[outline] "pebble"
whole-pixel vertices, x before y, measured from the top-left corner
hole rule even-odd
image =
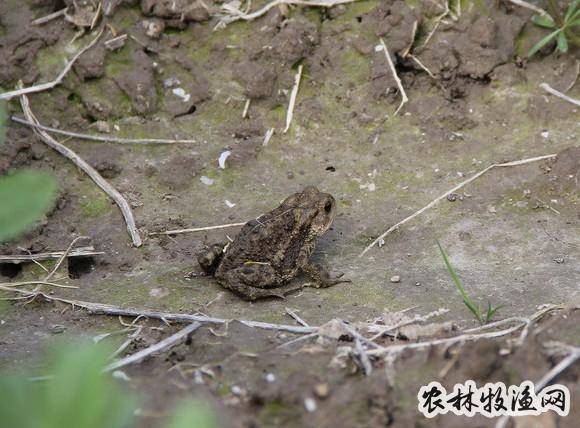
[[[111,132],[111,128],[110,126],[107,122],[103,121],[98,121],[94,123],[96,130],[100,133],[109,133]]]
[[[453,202],[457,200],[457,195],[456,193],[452,193],[448,195],[447,196],[447,200],[451,202]]]
[[[200,179],[201,182],[206,185],[212,185],[214,182],[214,180],[206,176],[201,176]]]
[[[415,285],[415,286],[419,287],[417,286],[421,286],[421,283],[420,282],[416,282]]]
[[[269,373],[265,375],[265,380],[270,383],[273,383],[276,379],[275,375],[273,373]]]
[[[238,386],[237,385],[233,385],[231,388],[231,392],[235,395],[240,395],[242,393],[242,389]]]
[[[218,160],[218,164],[219,168],[224,169],[226,168],[226,162],[227,158],[231,155],[231,151],[227,150],[221,153]]]
[[[317,397],[321,399],[328,397],[329,393],[329,385],[326,383],[320,383],[314,386],[314,392]]]
[[[559,256],[555,258],[554,257],[554,261],[558,264],[563,264],[565,261],[564,257],[560,256]]]
[[[401,279],[402,278],[398,275],[395,275],[391,277],[390,280],[391,283],[400,283]]]
[[[54,324],[49,327],[50,332],[53,334],[60,334],[67,330],[66,326],[58,324]]]
[[[316,401],[312,398],[309,397],[304,400],[304,406],[307,412],[311,412],[309,413],[316,411],[317,407]]]

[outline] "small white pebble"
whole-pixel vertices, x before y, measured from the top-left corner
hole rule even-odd
[[[316,401],[312,398],[309,397],[304,400],[304,406],[307,412],[311,412],[309,413],[316,411],[317,407]]]
[[[224,169],[225,169],[226,165],[226,161],[229,156],[231,155],[231,151],[227,150],[220,154],[218,161],[219,168]]]
[[[383,50],[383,46],[380,44],[376,45],[374,48],[375,52],[379,52]]]
[[[214,182],[214,180],[206,176],[201,176],[200,179],[203,184],[208,185],[208,186],[213,184]]]
[[[549,138],[549,132],[547,131],[543,131],[542,133],[541,131],[541,136],[545,139]]]
[[[275,375],[273,373],[269,373],[265,375],[265,380],[270,383],[273,383],[276,379]]]
[[[230,200],[225,200],[225,204],[230,208],[232,208],[236,206],[236,204],[229,201]]]
[[[401,279],[402,278],[398,275],[395,275],[391,277],[390,280],[391,283],[400,283]]]
[[[242,389],[238,386],[237,385],[233,385],[231,388],[231,392],[235,395],[240,395],[242,393]]]
[[[190,100],[191,96],[190,94],[186,93],[184,89],[179,87],[180,88],[175,88],[172,90],[173,94],[182,99],[183,102],[187,102]]]

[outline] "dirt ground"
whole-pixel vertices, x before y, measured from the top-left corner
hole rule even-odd
[[[445,18],[427,41],[428,30],[442,11],[438,1],[359,1],[330,8],[277,7],[252,22],[238,21],[216,29],[220,2],[164,1],[111,1],[105,34],[75,65],[59,87],[29,96],[32,109],[42,124],[62,129],[130,138],[195,139],[195,144],[163,145],[117,144],[58,138],[95,168],[131,203],[144,244],[133,249],[120,211],[86,175],[39,140],[29,128],[9,121],[6,144],[0,149],[0,174],[24,167],[49,170],[59,178],[60,193],[56,205],[34,230],[16,241],[0,245],[0,254],[63,250],[74,237],[84,235],[102,255],[69,260],[66,283],[80,288],[53,291],[60,296],[136,309],[141,308],[288,324],[294,322],[284,311],[289,306],[313,326],[338,318],[354,323],[412,307],[411,314],[425,314],[443,307],[450,310],[437,321],[454,320],[461,329],[477,326],[454,288],[436,247],[439,238],[469,292],[482,304],[502,305],[495,319],[531,315],[543,304],[580,304],[580,125],[578,108],[546,93],[539,86],[543,81],[564,92],[577,78],[578,50],[560,56],[546,49],[529,61],[525,54],[544,33],[530,23],[531,12],[502,1],[464,1],[459,19]],[[345,340],[305,342],[288,350],[277,347],[295,336],[253,329],[236,322],[217,328],[201,327],[188,342],[126,370],[130,387],[146,397],[140,417],[142,426],[158,426],[173,402],[189,394],[201,395],[215,407],[225,426],[398,426],[494,426],[493,419],[446,416],[427,420],[417,412],[416,394],[421,386],[438,379],[447,387],[470,378],[477,382],[537,380],[559,360],[543,349],[548,340],[580,346],[579,311],[561,311],[542,319],[522,347],[512,347],[509,339],[479,341],[469,346],[403,353],[390,371],[380,359],[369,377],[351,363],[339,367],[331,363]],[[311,183],[335,196],[339,209],[333,228],[319,240],[314,258],[353,281],[326,289],[307,288],[284,299],[244,302],[201,274],[194,256],[207,245],[235,235],[237,228],[168,236],[148,236],[149,232],[247,221],[275,207],[283,198]],[[63,69],[64,61],[95,37],[97,29],[78,37],[80,14],[32,26],[30,22],[73,2],[56,0],[0,1],[0,92],[53,79]],[[44,349],[56,336],[86,337],[120,328],[117,319],[37,301],[28,305],[4,304],[0,313],[0,367],[38,366]],[[360,253],[381,233],[489,164],[558,153],[556,158],[508,168],[496,168],[401,227],[361,258]],[[516,421],[515,426],[572,427],[580,417],[580,365],[576,363],[557,380],[570,388],[573,409],[567,418],[548,416]],[[0,264],[0,282],[33,280],[43,272],[33,263],[20,265]],[[149,319],[144,333],[129,352],[153,343],[177,329]],[[401,98],[379,41],[382,37],[391,52],[409,102],[394,116]],[[290,95],[299,63],[304,68],[290,130],[283,134]],[[113,51],[105,45],[113,33],[128,35],[124,46]],[[17,99],[8,103],[9,114],[23,117]],[[217,160],[224,151],[232,152],[222,169]],[[262,143],[269,128],[276,128],[267,146]],[[303,402],[311,397],[317,408],[309,412]],[[566,93],[579,99],[580,83]],[[246,118],[241,117],[247,99],[251,100]],[[190,368],[207,367],[211,376]],[[414,39],[413,22],[421,29]]]

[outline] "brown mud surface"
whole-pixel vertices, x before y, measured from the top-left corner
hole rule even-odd
[[[563,56],[545,51],[530,61],[525,53],[544,33],[530,23],[531,13],[506,2],[464,1],[459,20],[444,19],[427,42],[425,37],[441,10],[440,1],[360,1],[331,8],[278,7],[252,22],[237,21],[215,31],[220,2],[108,1],[111,5],[104,37],[76,63],[61,85],[29,97],[32,109],[42,124],[69,130],[129,138],[173,138],[197,140],[189,145],[135,145],[91,142],[57,137],[106,177],[130,202],[145,245],[132,249],[121,213],[89,178],[38,139],[30,129],[9,121],[6,142],[0,149],[0,174],[27,167],[52,171],[59,179],[59,201],[34,230],[15,241],[0,245],[0,254],[62,250],[80,234],[103,255],[70,260],[62,271],[79,290],[52,290],[59,296],[122,306],[290,324],[285,307],[293,308],[313,326],[338,318],[357,323],[412,306],[412,314],[425,314],[443,307],[450,311],[438,321],[454,320],[466,329],[476,325],[449,278],[434,241],[439,238],[470,294],[481,304],[503,305],[495,318],[532,315],[540,304],[580,303],[580,125],[578,108],[539,89],[541,81],[563,91],[576,79],[577,50]],[[295,337],[291,334],[259,331],[233,321],[227,328],[200,328],[188,342],[126,370],[130,387],[146,397],[139,416],[143,426],[158,426],[174,401],[193,392],[213,403],[226,426],[442,426],[493,426],[495,420],[449,416],[426,420],[417,411],[416,395],[420,386],[439,379],[447,387],[470,378],[478,382],[537,380],[560,360],[543,350],[549,340],[580,346],[580,316],[577,311],[546,316],[520,348],[509,340],[481,341],[469,346],[403,353],[389,372],[380,359],[369,377],[350,362],[331,365],[340,347],[353,345],[348,340],[310,341],[282,350],[277,346]],[[237,233],[236,229],[170,236],[148,236],[149,232],[247,221],[276,206],[282,199],[310,183],[335,196],[339,211],[333,227],[320,241],[313,259],[343,273],[353,282],[326,289],[307,288],[282,300],[243,302],[200,273],[194,257],[201,248]],[[29,23],[73,1],[42,0],[0,1],[0,92],[53,79],[72,55],[92,40],[97,31],[75,38],[78,26],[61,18],[36,27]],[[59,332],[76,339],[120,329],[115,317],[94,316],[59,305],[35,302],[25,305],[6,304],[0,311],[0,366],[38,366],[45,349]],[[496,168],[389,235],[383,246],[358,257],[365,247],[384,231],[489,164],[557,153],[556,159],[507,168]],[[572,427],[580,417],[580,367],[576,363],[557,380],[569,387],[573,399],[571,416],[535,418],[540,427]],[[43,271],[33,263],[20,265],[0,264],[0,282],[33,280]],[[145,347],[177,329],[150,320],[142,338],[129,351]],[[409,101],[395,117],[400,97],[379,39],[390,48]],[[291,126],[283,135],[287,107],[298,64],[305,66]],[[107,49],[112,30],[129,36],[121,49]],[[16,99],[8,103],[9,114],[23,116]],[[225,150],[232,152],[221,169],[217,160]],[[267,146],[262,143],[269,128],[277,129]],[[580,83],[566,93],[579,99]],[[317,404],[313,412],[304,407],[309,397]],[[414,21],[420,29],[411,50]],[[247,118],[241,116],[247,99],[251,99]],[[516,426],[532,426],[530,421],[519,420]]]

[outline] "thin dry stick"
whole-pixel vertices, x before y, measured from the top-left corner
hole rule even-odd
[[[16,264],[29,261],[33,262],[43,260],[58,259],[62,257],[64,253],[63,251],[54,251],[56,252],[51,252],[28,254],[0,255],[0,262],[10,262]],[[103,252],[94,251],[94,246],[88,246],[86,247],[80,247],[70,251],[67,256],[68,258],[77,257],[82,257],[106,254]]]
[[[104,30],[102,29],[93,40],[85,47],[78,52],[66,65],[59,75],[52,81],[40,84],[25,88],[21,88],[16,90],[7,92],[0,94],[0,100],[5,99],[10,99],[14,97],[32,93],[39,92],[50,89],[60,84],[73,65],[80,56],[96,44]]]
[[[34,123],[12,115],[11,120],[18,123],[34,128],[43,130],[52,133],[85,140],[115,143],[130,144],[192,144],[197,142],[196,140],[186,139],[158,139],[154,138],[144,139],[139,139],[123,138],[85,134],[63,130],[46,126],[39,123]]]
[[[436,76],[421,62],[418,58],[411,54],[409,54],[409,57],[418,64],[420,68],[424,70],[430,77],[436,80],[437,80]]]
[[[541,15],[549,15],[546,11],[539,7],[522,0],[507,0],[514,4],[518,6],[526,8],[535,12]]]
[[[295,82],[291,92],[288,109],[286,116],[286,125],[283,131],[284,135],[289,130],[293,116],[293,113],[300,82],[303,69],[303,65],[301,63],[298,67],[297,75],[296,73],[295,78]]]
[[[359,254],[359,258],[365,254],[380,241],[381,241],[388,235],[399,228],[399,227],[431,208],[443,199],[444,199],[450,194],[455,192],[478,178],[494,168],[499,167],[506,167],[517,166],[539,161],[553,158],[557,156],[556,154],[550,154],[521,160],[497,164],[493,164],[481,171],[475,174],[469,178],[446,192],[432,201],[424,207],[407,217],[390,228],[382,234],[364,249],[362,253]]]
[[[539,381],[535,383],[534,388],[535,393],[537,394],[549,384],[563,372],[569,368],[573,364],[580,359],[580,347],[572,347],[571,353],[542,377]],[[511,416],[504,415],[496,422],[495,428],[505,428]]]
[[[427,36],[420,48],[424,48],[428,43],[431,39],[437,30],[442,20],[450,13],[448,1],[444,2],[445,9],[443,13],[435,18],[434,19],[434,23],[433,27],[431,31]]]
[[[368,351],[368,355],[377,356],[398,353],[408,349],[418,349],[435,346],[436,345],[445,345],[449,346],[459,342],[465,342],[474,341],[482,339],[488,339],[500,337],[508,335],[524,327],[524,323],[502,330],[493,332],[476,334],[465,334],[449,338],[439,339],[424,342],[420,342],[401,345],[395,345],[387,347],[381,347],[381,348]]]
[[[231,322],[231,319],[224,319],[192,314],[170,313],[148,310],[143,310],[125,309],[112,305],[82,301],[71,299],[67,299],[45,294],[40,292],[36,293],[29,291],[12,288],[0,285],[0,290],[14,292],[32,297],[40,296],[49,301],[61,302],[69,305],[87,310],[90,314],[101,315],[110,315],[136,317],[142,317],[178,322],[196,322],[218,324],[225,324]],[[318,327],[310,327],[276,324],[247,320],[236,320],[249,327],[271,330],[284,331],[299,334],[306,334],[318,332]]]
[[[400,110],[404,104],[408,102],[408,98],[404,89],[401,81],[397,73],[394,65],[391,58],[387,47],[383,39],[380,37],[380,41],[391,71],[391,72],[399,90],[402,99],[400,104],[393,115],[397,115]]]
[[[64,260],[65,260],[72,249],[73,246],[80,240],[84,239],[88,239],[88,237],[82,236],[78,237],[77,237],[71,242],[54,267],[47,275],[44,279],[45,282],[48,282],[54,275],[58,270]]]
[[[230,224],[219,225],[213,226],[196,228],[182,229],[170,230],[157,232],[153,232],[149,233],[149,236],[162,235],[172,235],[185,233],[189,233],[205,231],[220,229],[234,227],[242,226],[247,223],[232,223]]]
[[[285,311],[290,317],[291,317],[299,324],[306,327],[309,327],[309,324],[300,317],[296,312],[291,309],[287,307],[286,306]]]
[[[274,133],[275,129],[273,127],[267,130],[262,144],[264,147],[267,146],[270,140]]]
[[[39,25],[47,23],[53,20],[62,16],[64,16],[67,11],[68,8],[64,8],[59,10],[43,17],[36,19],[31,22],[31,25]]]
[[[131,364],[139,362],[148,356],[161,351],[165,349],[170,348],[183,340],[202,325],[198,322],[194,322],[176,333],[166,338],[159,342],[133,354],[108,365],[103,370],[103,372],[109,372],[114,371]]]
[[[44,280],[42,281],[26,281],[20,282],[4,283],[0,283],[2,289],[6,288],[10,289],[12,287],[16,287],[30,285],[46,285],[59,288],[63,288],[78,289],[78,287],[76,286],[65,285],[51,282]],[[9,291],[15,291],[14,289]]]
[[[374,341],[380,338],[385,334],[393,330],[397,330],[405,326],[425,322],[431,318],[436,316],[440,316],[450,311],[446,309],[442,308],[442,309],[432,312],[424,316],[416,315],[412,318],[407,319],[390,326],[381,326],[379,332],[372,336],[369,340]]]
[[[54,140],[49,134],[42,130],[34,128],[34,132],[49,146],[70,160],[88,175],[108,196],[112,198],[119,207],[125,219],[126,225],[134,246],[138,247],[142,245],[142,241],[136,226],[132,211],[130,205],[120,193],[113,187],[93,168],[81,158],[72,150]],[[21,95],[21,105],[24,113],[27,120],[38,125],[38,121],[32,112],[26,95]]]
[[[568,96],[561,92],[551,87],[549,84],[545,83],[541,83],[539,86],[551,94],[568,102],[575,105],[580,107],[580,100],[578,100]]]
[[[285,4],[290,5],[295,5],[319,7],[331,7],[342,4],[355,2],[358,0],[274,0],[255,12],[251,13],[246,13],[239,11],[233,11],[230,9],[224,9],[225,14],[221,19],[220,24],[225,25],[240,20],[250,21],[262,16],[268,12],[271,9],[277,6]],[[215,27],[219,29],[219,25]]]
[[[246,118],[248,114],[249,107],[252,99],[248,98],[245,103],[244,108],[242,114],[242,118]]]

